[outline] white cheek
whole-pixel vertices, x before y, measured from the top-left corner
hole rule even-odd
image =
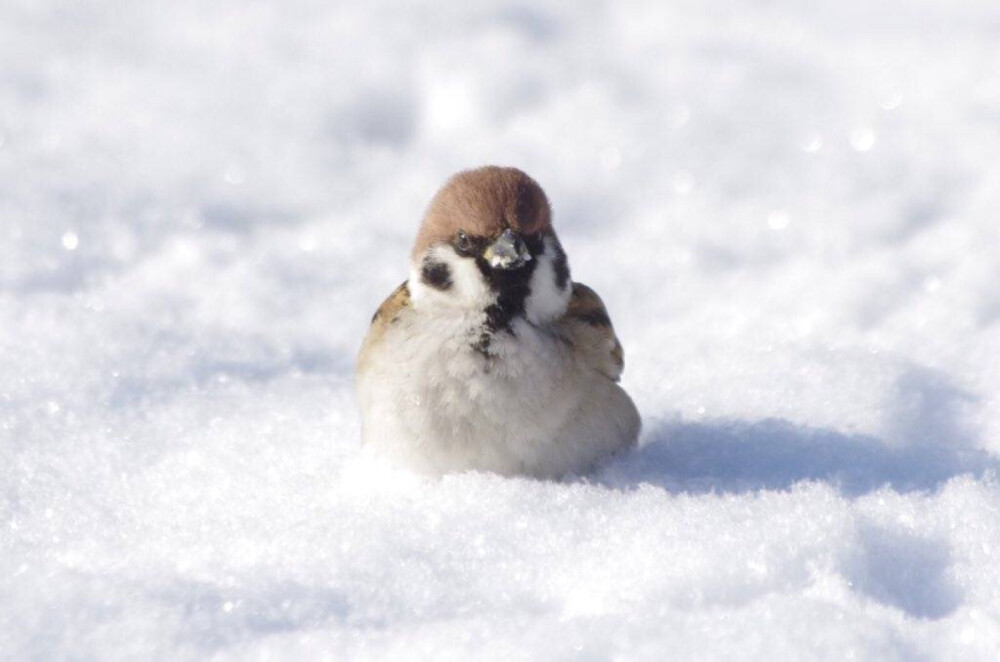
[[[554,264],[556,250],[552,239],[545,238],[545,245],[546,249],[543,255],[539,256],[530,284],[531,292],[525,303],[526,318],[533,323],[544,323],[562,315],[566,310],[571,294],[571,283],[568,278],[565,287],[561,289],[557,287]]]
[[[447,290],[439,290],[424,283],[421,278],[421,269],[422,259],[410,264],[409,288],[414,305],[420,307],[454,307],[478,310],[483,310],[493,302],[495,298],[478,268],[472,259],[460,257],[448,246],[436,246],[429,249],[427,254],[435,260],[448,265],[452,284]]]

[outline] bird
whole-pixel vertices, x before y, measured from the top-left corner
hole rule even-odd
[[[624,366],[623,351],[603,301],[591,288],[571,280],[567,256],[553,228],[550,202],[538,182],[516,167],[485,166],[455,173],[434,196],[425,212],[410,255],[408,278],[377,307],[357,359],[356,387],[361,413],[361,445],[396,465],[421,473],[435,475],[472,471],[550,479],[583,475],[635,445],[642,425],[638,410],[619,382]]]

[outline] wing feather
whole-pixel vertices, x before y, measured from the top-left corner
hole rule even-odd
[[[378,345],[388,328],[399,320],[400,316],[410,305],[410,292],[406,281],[396,288],[382,303],[373,315],[370,327],[362,345],[359,356],[359,367],[364,368],[367,363],[366,357],[372,347]]]
[[[624,360],[623,349],[615,333],[609,316],[602,300],[592,289],[581,283],[573,282],[570,301],[566,312],[560,322],[572,342],[581,360],[615,381],[619,380],[624,368]]]

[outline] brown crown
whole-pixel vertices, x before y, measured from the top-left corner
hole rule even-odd
[[[551,211],[546,195],[535,181],[519,169],[506,167],[486,166],[457,173],[440,189],[430,203],[417,236],[412,255],[413,259],[419,259],[426,249],[438,243],[450,242],[460,229],[473,237],[496,237],[508,228],[525,236],[550,230]]]

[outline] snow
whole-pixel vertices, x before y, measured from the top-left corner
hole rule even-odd
[[[0,659],[766,659],[995,660],[1000,646],[1000,223],[1000,79],[1000,6],[987,0],[541,3],[109,2],[6,1],[0,4],[0,615]],[[373,309],[406,275],[406,258],[422,208],[449,173],[485,163],[518,165],[546,187],[575,278],[596,288],[608,306],[627,355],[624,383],[645,417],[641,448],[588,478],[555,483],[470,474],[427,480],[392,471],[362,454],[352,380],[354,356]]]

